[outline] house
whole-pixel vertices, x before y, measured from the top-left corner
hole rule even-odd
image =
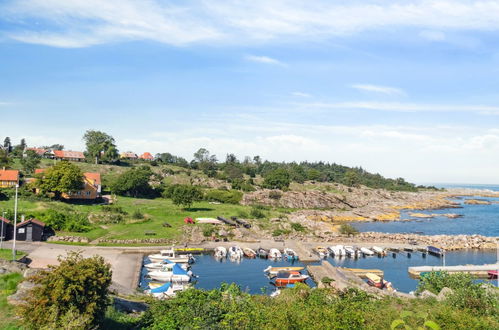
[[[132,152],[128,151],[129,152],[123,152],[120,154],[120,158],[125,159],[127,159],[134,160],[138,158],[137,154],[136,154]]]
[[[15,187],[18,183],[19,185],[19,171],[17,170],[7,170],[4,169],[0,170],[0,188],[2,188]]]
[[[84,173],[84,186],[82,190],[77,191],[66,194],[67,193],[62,194],[62,198],[69,200],[94,200],[101,197],[101,178],[100,173],[86,172],[88,173]]]
[[[139,158],[143,160],[152,161],[154,158],[151,153],[147,152],[144,152]]]
[[[42,222],[34,218],[29,220],[21,222],[22,223],[17,224],[16,229],[16,240],[23,241],[41,241],[44,239],[44,235],[46,231],[46,225]]]
[[[75,151],[55,150],[53,152],[54,154],[54,158],[59,160],[78,161],[84,161],[85,159],[83,152]]]
[[[51,151],[46,149],[40,148],[26,148],[25,151],[33,151],[37,154],[42,157],[49,158],[53,157],[53,155]],[[26,153],[27,152],[23,153],[26,154]]]
[[[13,233],[13,226],[11,222],[7,219],[2,217],[0,217],[0,236],[2,239],[4,241],[12,239]],[[1,229],[2,227],[3,225],[3,229]],[[2,234],[3,232],[3,236]]]

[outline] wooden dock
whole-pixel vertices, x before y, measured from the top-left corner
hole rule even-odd
[[[408,270],[409,275],[413,278],[420,278],[421,274],[434,271],[438,271],[452,273],[467,273],[472,275],[478,278],[488,278],[488,272],[492,270],[499,270],[499,264],[487,264],[485,265],[469,265],[447,266],[427,266],[409,267]]]
[[[384,273],[383,270],[377,269],[367,269],[347,268],[339,268],[342,270],[351,272],[361,278],[366,278],[366,274],[369,273],[371,273],[377,275],[381,277],[384,277]]]

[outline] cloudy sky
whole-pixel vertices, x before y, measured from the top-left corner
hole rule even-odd
[[[414,182],[499,183],[499,1],[420,1],[356,0],[340,1],[258,0],[244,1],[104,0],[1,0],[0,5],[0,139],[8,135],[16,142],[24,136],[32,146],[61,143],[74,150],[84,149],[81,137],[86,129],[104,130],[115,137],[120,150],[169,152],[189,158],[201,146],[223,158],[228,151],[240,156],[253,155],[276,161],[321,160],[362,167],[389,177],[403,177]]]

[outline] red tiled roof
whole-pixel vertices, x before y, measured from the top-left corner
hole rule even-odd
[[[42,155],[46,153],[47,151],[46,149],[38,148],[28,148],[25,150],[29,150],[33,151],[39,155]]]
[[[28,224],[29,223],[34,223],[40,225],[40,226],[45,227],[45,223],[42,222],[38,220],[33,218],[34,219],[27,220],[21,223],[17,224],[17,227],[20,227]]]
[[[7,218],[0,217],[0,221],[2,221],[8,224],[9,222],[10,224],[10,220],[6,219]]]
[[[17,182],[19,178],[19,171],[17,170],[0,170],[0,181],[15,181]]]
[[[95,184],[100,185],[101,185],[101,178],[100,173],[92,172],[86,172],[88,173],[84,173],[85,178],[93,183],[95,182]]]
[[[154,159],[154,158],[151,153],[147,152],[143,153],[140,157],[142,159]]]
[[[84,159],[85,157],[83,153],[84,152],[74,151],[55,150],[53,151],[56,158],[73,158]]]

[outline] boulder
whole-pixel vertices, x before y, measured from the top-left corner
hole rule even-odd
[[[439,301],[442,301],[446,299],[448,299],[446,298],[454,293],[454,291],[453,290],[447,287],[444,287],[440,292],[437,297],[438,302]]]
[[[430,298],[438,298],[436,297],[438,296],[433,293],[427,290],[425,290],[418,296],[423,299]]]

